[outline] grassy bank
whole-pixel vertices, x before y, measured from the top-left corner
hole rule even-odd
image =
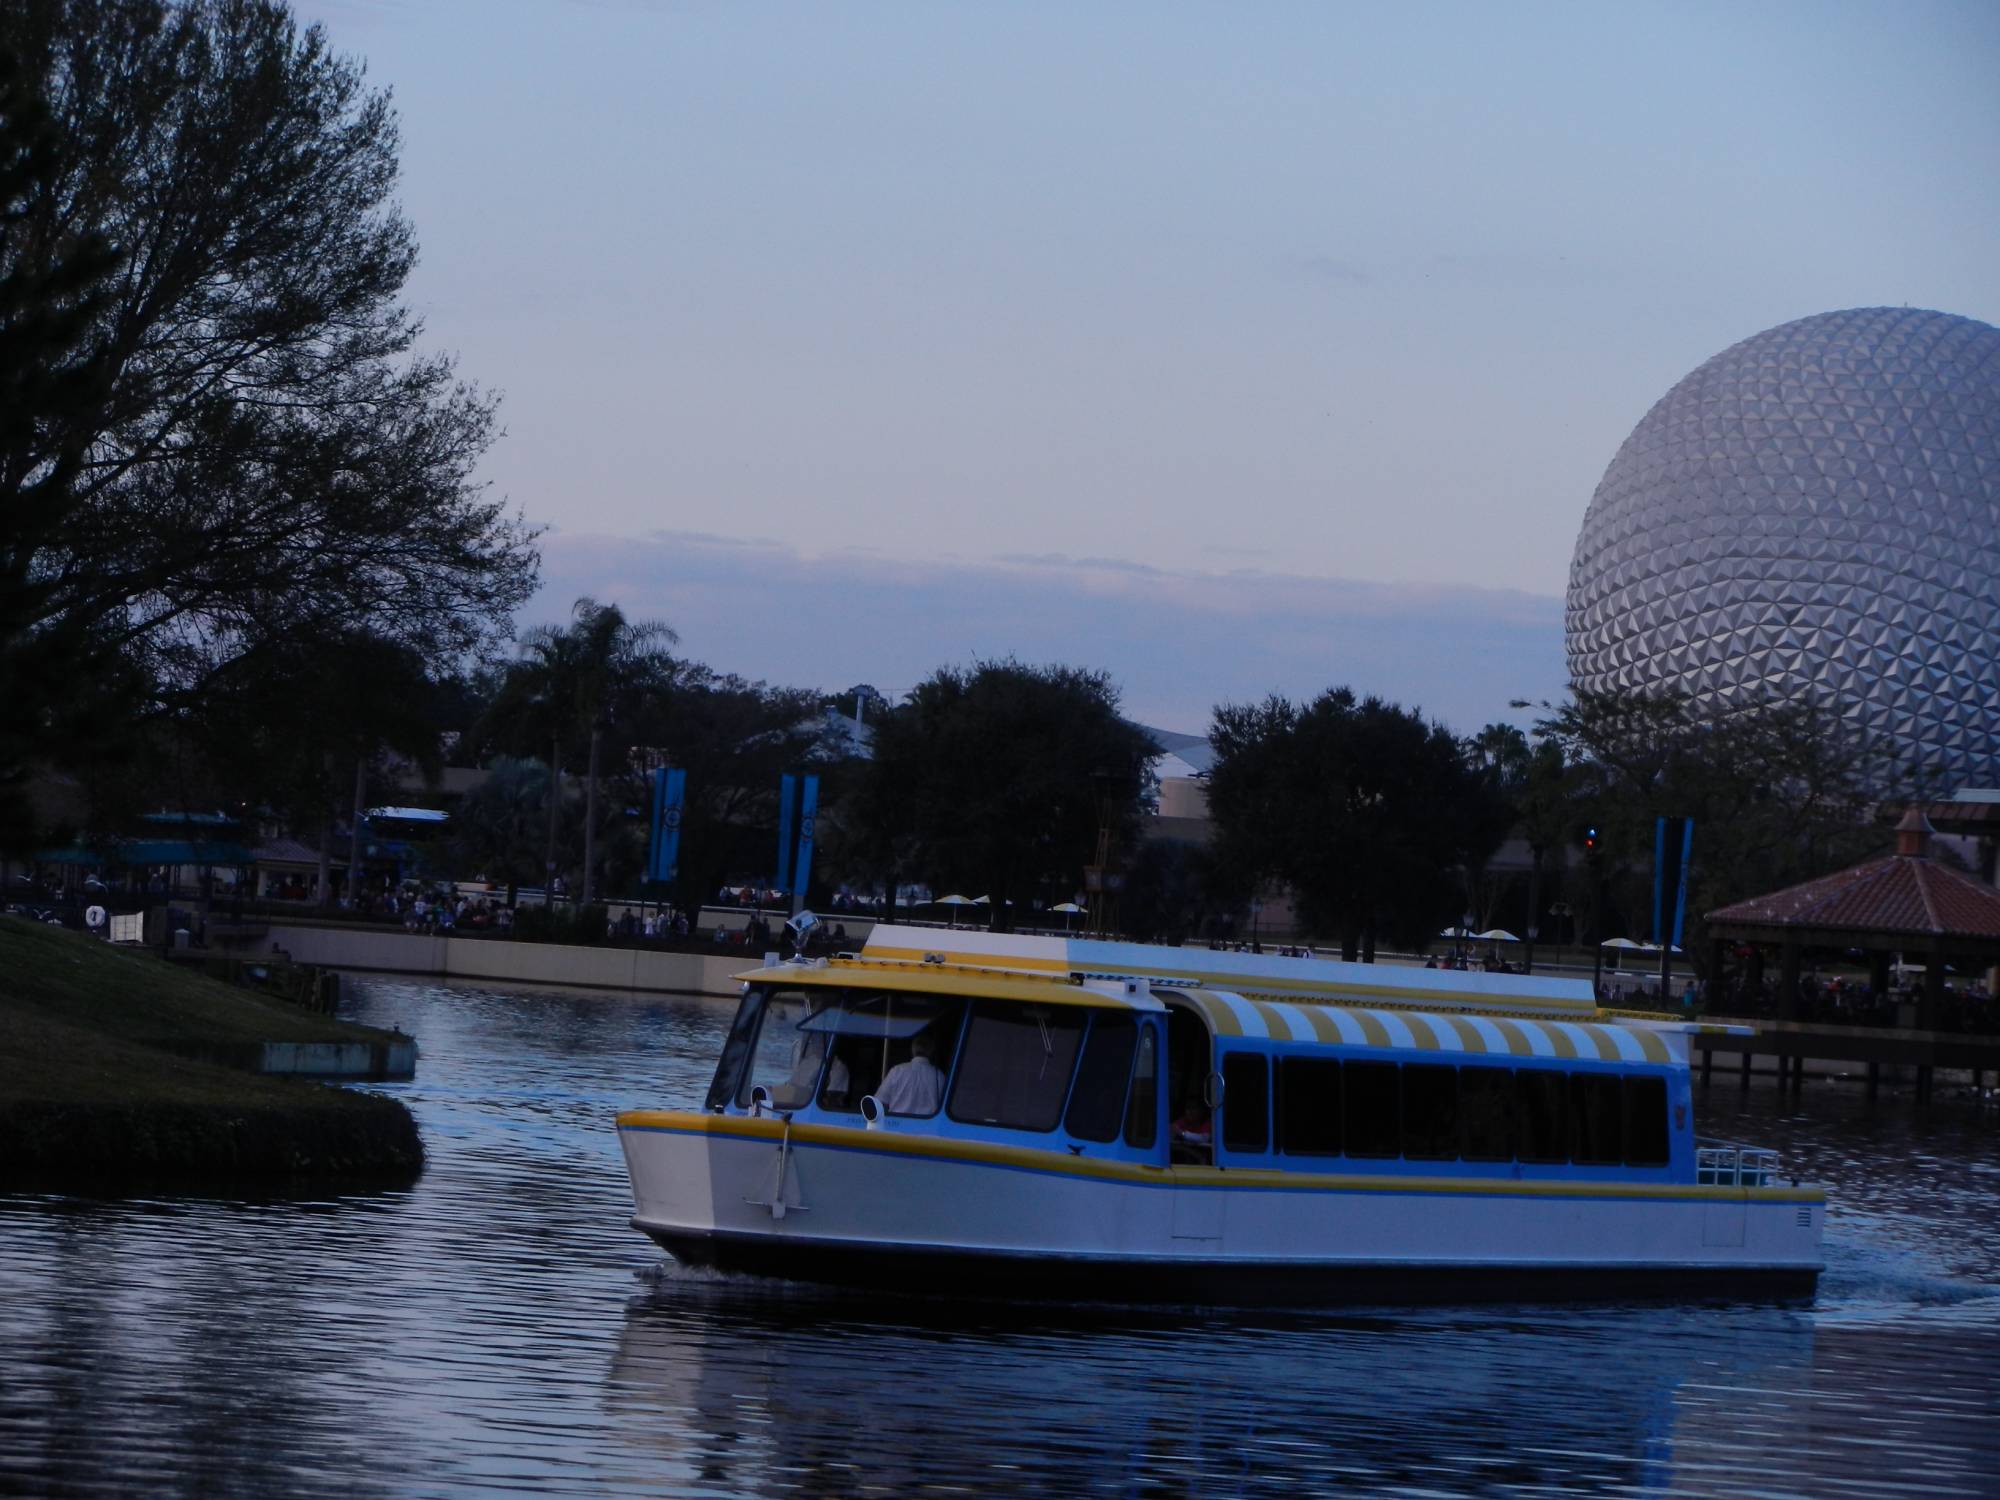
[[[269,1185],[290,1179],[335,1177],[412,1178],[422,1166],[422,1147],[408,1111],[398,1101],[310,1082],[263,1077],[197,1059],[205,1048],[222,1055],[251,1043],[373,1041],[382,1033],[307,1012],[52,926],[0,915],[0,1186],[92,1189],[131,1183],[182,1182],[212,1186]]]

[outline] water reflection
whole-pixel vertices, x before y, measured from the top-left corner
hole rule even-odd
[[[1017,1491],[1164,1494],[1394,1488],[1666,1489],[1674,1480],[1677,1446],[1734,1441],[1715,1427],[1716,1407],[1681,1396],[1685,1389],[1796,1390],[1810,1385],[1814,1334],[1810,1318],[1779,1311],[1735,1309],[1724,1324],[1657,1308],[1515,1315],[1386,1312],[1370,1317],[1223,1318],[1074,1312],[1028,1319],[931,1303],[900,1308],[892,1321],[862,1305],[678,1274],[630,1305],[610,1373],[608,1405],[630,1430],[653,1432],[663,1464],[690,1482],[746,1494],[849,1492],[864,1486],[892,1494],[990,1484],[997,1463]]]

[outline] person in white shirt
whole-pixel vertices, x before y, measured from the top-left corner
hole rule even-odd
[[[912,1057],[889,1070],[875,1092],[876,1099],[886,1113],[894,1115],[928,1116],[936,1113],[941,1102],[945,1080],[944,1075],[932,1060],[936,1049],[935,1041],[927,1029],[912,1040]]]

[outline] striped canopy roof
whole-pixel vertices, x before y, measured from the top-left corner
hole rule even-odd
[[[1235,1037],[1499,1057],[1665,1064],[1685,1057],[1684,1038],[1642,1027],[1615,1024],[1367,1009],[1295,1001],[1252,998],[1236,993],[1202,989],[1171,992],[1167,997],[1186,1001],[1202,1013],[1219,1040]]]

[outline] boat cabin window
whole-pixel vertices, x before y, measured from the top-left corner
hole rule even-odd
[[[1655,1077],[1626,1077],[1624,1081],[1624,1160],[1631,1165],[1664,1166],[1670,1161],[1670,1143],[1667,1125],[1666,1085],[1663,1079]]]
[[[747,1075],[747,1065],[755,1044],[767,994],[763,988],[753,986],[746,989],[726,1040],[705,1101],[705,1109],[720,1112],[732,1103],[747,1104],[750,1085]]]
[[[1460,1150],[1459,1133],[1458,1069],[1450,1066],[1406,1065],[1402,1068],[1403,1154],[1410,1159],[1444,1161],[1457,1159]]]
[[[742,1069],[735,1102],[747,1108],[755,1088],[761,1085],[769,1091],[773,1107],[783,1110],[799,1109],[811,1101],[827,1050],[827,1037],[810,1029],[812,1020],[834,1008],[837,997],[824,993],[810,995],[799,990],[773,991],[753,990],[752,995],[762,997],[761,1016],[753,1020],[756,1039],[748,1069]],[[729,1046],[725,1047],[724,1069],[728,1066]]]
[[[1102,1142],[1115,1141],[1121,1129],[1138,1031],[1137,1021],[1129,1013],[1093,1012],[1075,1084],[1064,1121],[1066,1132],[1079,1139]]]
[[[1513,1070],[1499,1067],[1467,1067],[1459,1069],[1459,1109],[1462,1159],[1472,1162],[1504,1162],[1514,1160],[1513,1106],[1514,1100]]]
[[[1288,1056],[1279,1062],[1278,1095],[1280,1149],[1287,1155],[1336,1156],[1341,1153],[1341,1064],[1333,1059]]]
[[[1522,1068],[1494,1065],[1397,1064],[1287,1055],[1277,1060],[1277,1149],[1286,1156],[1449,1161],[1596,1165],[1667,1166],[1672,1158],[1664,1078],[1548,1067]],[[1261,1087],[1231,1066],[1249,1054],[1233,1053],[1225,1057],[1224,1145],[1234,1150],[1254,1150],[1245,1120],[1228,1118],[1244,1089]]]
[[[1392,1063],[1357,1062],[1344,1064],[1344,1116],[1346,1155],[1359,1158],[1393,1158],[1402,1154],[1398,1066]]]
[[[1042,1132],[1052,1131],[1061,1120],[1071,1076],[1082,1041],[1087,1011],[1071,1005],[1030,1005],[984,1000],[975,1002],[947,1108],[951,1118],[963,1122]]]
[[[1566,1116],[1567,1074],[1552,1070],[1521,1070],[1516,1073],[1517,1097],[1517,1156],[1525,1163],[1558,1163],[1567,1161],[1570,1147]]]
[[[1128,1145],[1149,1149],[1156,1141],[1158,1114],[1158,1044],[1155,1026],[1148,1024],[1141,1027],[1123,1135]]]
[[[856,1113],[864,1096],[885,1093],[884,1084],[892,1072],[923,1051],[939,1076],[918,1086],[902,1074],[885,1102],[891,1114],[933,1115],[952,1063],[964,1003],[951,997],[895,992],[872,992],[847,991],[841,1004],[822,1011],[803,1023],[803,1030],[826,1037],[831,1056],[819,1088],[818,1103],[823,1110]],[[915,1101],[917,1107],[897,1107],[897,1101]]]
[[[1221,1070],[1223,1081],[1222,1131],[1224,1149],[1235,1152],[1258,1153],[1266,1150],[1269,1137],[1269,1087],[1267,1061],[1260,1053],[1231,1052],[1224,1055]]]
[[[1577,1164],[1616,1165],[1622,1161],[1622,1126],[1621,1080],[1615,1075],[1577,1073],[1570,1075],[1572,1138],[1570,1158]]]

